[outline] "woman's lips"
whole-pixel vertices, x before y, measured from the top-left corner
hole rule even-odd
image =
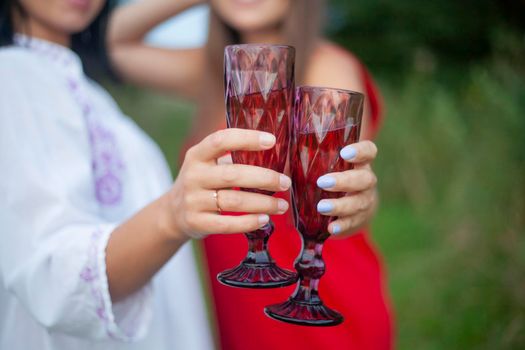
[[[234,0],[233,2],[238,5],[243,5],[245,6],[250,5],[254,5],[263,1],[265,0]]]
[[[78,9],[83,10],[87,10],[89,9],[91,4],[91,0],[68,0],[69,4]]]

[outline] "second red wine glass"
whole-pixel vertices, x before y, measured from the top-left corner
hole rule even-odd
[[[325,271],[325,264],[322,258],[323,244],[330,235],[327,228],[334,217],[322,215],[317,211],[317,204],[321,199],[344,197],[345,193],[324,191],[317,186],[317,178],[328,173],[338,172],[350,169],[351,165],[340,157],[339,152],[346,145],[357,142],[359,138],[364,97],[360,93],[344,90],[315,87],[298,87],[296,91],[294,116],[292,130],[292,147],[290,158],[292,181],[292,202],[295,224],[302,239],[302,250],[295,263],[295,267],[298,272],[299,280],[295,291],[287,301],[266,307],[264,312],[272,318],[286,322],[312,326],[332,326],[343,322],[343,315],[323,304],[318,291],[319,282]]]

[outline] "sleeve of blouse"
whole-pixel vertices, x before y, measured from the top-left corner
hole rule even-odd
[[[100,216],[94,195],[89,141],[83,118],[78,108],[64,91],[60,91],[46,79],[39,79],[28,70],[12,70],[11,66],[1,63],[0,71],[0,277],[4,287],[17,298],[37,322],[51,331],[92,339],[117,339],[127,341],[139,339],[146,333],[151,317],[151,291],[150,284],[119,303],[112,304],[108,289],[105,260],[105,251],[108,240],[117,223],[105,222]],[[31,77],[24,80],[24,74]]]

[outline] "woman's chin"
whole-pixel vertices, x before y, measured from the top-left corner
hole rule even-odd
[[[78,16],[69,16],[69,18],[63,18],[60,24],[56,22],[55,27],[62,32],[72,35],[84,31],[90,24],[92,19],[81,18]]]
[[[241,36],[245,34],[250,34],[263,33],[276,28],[276,24],[266,22],[262,23],[258,23],[254,21],[250,21],[246,20],[247,21],[236,21],[235,23],[231,23],[230,26],[241,34]]]

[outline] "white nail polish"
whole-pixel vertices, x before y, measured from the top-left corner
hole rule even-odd
[[[278,199],[278,211],[281,213],[285,213],[289,206],[287,202],[283,199]]]
[[[259,214],[258,220],[260,225],[264,225],[268,223],[269,221],[269,216],[265,214],[261,214],[260,216]]]

